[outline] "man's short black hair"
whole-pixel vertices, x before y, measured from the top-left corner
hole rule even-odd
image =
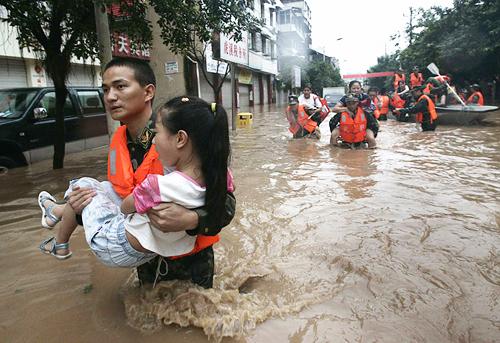
[[[156,86],[156,79],[153,71],[150,65],[145,61],[138,59],[123,57],[115,57],[107,63],[104,69],[103,73],[112,67],[127,67],[133,70],[135,78],[141,86],[145,87],[150,84]]]

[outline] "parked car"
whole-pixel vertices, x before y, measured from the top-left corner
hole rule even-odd
[[[342,98],[343,94],[326,94],[325,97],[324,97],[327,102],[329,108],[332,109],[338,102],[341,98]]]
[[[44,88],[22,88],[0,89],[0,169],[4,170],[52,157],[55,132],[55,88],[46,87]],[[71,87],[64,106],[64,120],[65,124],[66,152],[76,152],[108,143],[107,134],[106,114],[103,103],[103,94],[101,88],[83,87]]]

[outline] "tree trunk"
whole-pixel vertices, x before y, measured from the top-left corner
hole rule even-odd
[[[56,98],[55,119],[56,124],[55,127],[54,148],[53,165],[53,169],[61,169],[64,167],[65,145],[65,134],[64,111],[64,106],[68,92],[65,82],[69,71],[69,61],[65,61],[64,57],[60,55],[52,56],[48,55],[46,61],[47,69],[55,72],[51,73],[49,72],[54,84]]]

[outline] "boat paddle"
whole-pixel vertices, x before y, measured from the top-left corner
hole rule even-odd
[[[441,77],[438,67],[433,63],[430,63],[427,67],[428,70],[432,73]],[[463,106],[466,107],[466,105],[463,101],[458,95],[455,91],[448,83],[444,78],[442,78],[448,88],[449,89],[450,89],[456,98],[457,99],[458,99]]]

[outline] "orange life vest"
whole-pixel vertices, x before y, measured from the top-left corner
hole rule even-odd
[[[387,115],[387,114],[389,111],[389,104],[390,100],[388,96],[384,95],[382,95],[381,97],[380,95],[381,103],[381,107],[379,111],[380,113],[380,115]]]
[[[379,119],[381,113],[380,112],[379,104],[381,101],[378,96],[374,96],[376,97],[371,98],[373,103],[374,103],[375,108],[374,113],[373,113],[376,119]]]
[[[403,108],[405,105],[405,100],[404,100],[400,97],[398,93],[395,92],[392,97],[391,102],[391,103],[394,108]]]
[[[111,141],[108,158],[108,179],[112,184],[115,191],[123,198],[127,196],[132,192],[136,185],[138,185],[150,174],[163,174],[163,167],[159,159],[159,156],[153,144],[148,152],[144,157],[144,160],[134,173],[130,158],[130,154],[127,145],[126,126],[124,125],[117,129]],[[196,253],[214,244],[219,241],[219,235],[211,236],[197,235],[195,245],[192,251],[186,254],[169,258],[175,259]]]
[[[477,105],[479,105],[483,106],[484,104],[484,98],[481,92],[477,91],[473,92],[475,93],[470,94],[472,95],[467,99],[467,104],[471,104],[473,103],[473,99],[476,95],[478,98]]]
[[[421,95],[417,102],[419,102],[423,99],[427,100],[428,107],[428,111],[430,114],[430,121],[431,123],[438,118],[434,103],[428,95],[424,94],[422,95]],[[423,119],[423,114],[424,113],[420,112],[416,114],[416,122],[421,123],[422,123]]]
[[[412,72],[410,75],[410,87],[413,88],[417,86],[421,86],[423,82],[423,77],[421,73],[419,73],[416,75]]]
[[[401,81],[405,82],[405,76],[403,73],[401,76],[397,73],[394,74],[394,79],[393,86],[394,84],[394,89],[398,89],[397,88],[400,80]]]
[[[113,185],[115,192],[124,198],[132,192],[136,185],[140,184],[145,179],[148,174],[163,174],[163,167],[158,157],[154,144],[145,156],[143,161],[134,173],[130,158],[130,154],[127,145],[126,126],[124,125],[117,129],[111,141],[108,157],[108,179]]]
[[[362,109],[358,107],[354,120],[348,112],[341,113],[340,126],[340,136],[343,141],[349,143],[355,143],[362,142],[366,139],[367,120],[365,115]]]
[[[302,128],[311,134],[317,128],[317,124],[314,120],[310,119],[302,105],[297,105],[297,117],[296,120],[289,106],[288,105],[286,115],[290,125],[289,130],[294,135]]]

